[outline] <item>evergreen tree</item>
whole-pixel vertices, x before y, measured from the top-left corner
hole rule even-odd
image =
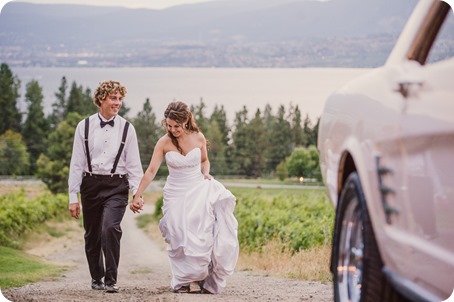
[[[232,144],[230,169],[231,167],[233,174],[240,175],[248,175],[248,170],[252,162],[249,153],[248,144],[251,143],[251,138],[248,133],[248,116],[247,118],[248,112],[246,106],[243,106],[243,110],[236,113],[234,124],[234,131],[232,135],[233,144]]]
[[[123,117],[126,118],[127,118],[127,114],[129,113],[130,109],[127,105],[125,101],[123,101],[122,106],[120,109],[118,114]]]
[[[203,101],[203,100],[201,97],[199,105],[195,106],[196,107],[192,106],[191,107],[190,109],[192,113],[193,111],[194,117],[196,120],[197,124],[203,133],[205,133],[207,130],[209,122],[207,118],[205,117],[204,112],[206,105]]]
[[[269,130],[272,126],[275,120],[275,116],[274,118],[272,111],[272,108],[270,104],[267,104],[265,107],[263,115],[264,125],[265,123],[265,128]]]
[[[312,132],[313,141],[313,145],[316,146],[318,145],[318,133],[320,121],[320,117],[318,117],[317,120],[317,122],[315,126],[313,127]]]
[[[224,175],[228,173],[227,169],[225,156],[225,152],[226,146],[223,141],[223,136],[219,126],[217,122],[214,118],[210,123],[210,124],[206,133],[205,132],[205,136],[209,143],[208,151],[211,168],[210,173],[214,175]]]
[[[22,116],[17,107],[17,100],[19,96],[20,80],[15,76],[13,74],[8,65],[3,62],[0,67],[0,134],[4,133],[9,129],[14,130],[12,131],[20,132]]]
[[[254,177],[261,177],[266,167],[265,154],[267,147],[267,142],[266,131],[264,121],[261,115],[261,111],[257,109],[255,116],[249,123],[247,127],[248,136],[251,138],[246,146],[249,156],[251,160],[250,165],[247,169],[247,175]]]
[[[58,87],[58,92],[55,93],[56,100],[52,105],[52,110],[53,110],[50,116],[49,117],[49,122],[52,128],[55,128],[59,123],[65,119],[67,100],[67,87],[68,89],[67,81],[65,76],[63,76],[61,80],[61,83],[59,89]]]
[[[223,154],[217,155],[217,159],[219,163],[217,167],[216,166],[217,172],[215,173],[224,175],[231,174],[231,163],[233,162],[232,157],[231,146],[229,146],[230,136],[231,129],[228,124],[227,115],[223,105],[219,108],[217,104],[214,109],[210,118],[210,125],[215,121],[220,132],[222,144]]]
[[[143,110],[139,112],[137,117],[131,121],[132,122],[136,130],[138,142],[141,161],[144,168],[148,167],[155,145],[159,138],[164,134],[162,129],[156,120],[156,116],[153,111],[149,98],[147,98],[143,106]]]
[[[0,175],[27,175],[29,172],[29,155],[26,149],[26,146],[20,133],[16,132],[12,130],[7,130],[4,134],[0,135]]]
[[[291,128],[290,123],[286,120],[285,115],[285,108],[281,105],[278,110],[278,112],[275,120],[271,127],[269,134],[269,142],[267,156],[267,167],[268,171],[274,171],[279,163],[285,159],[290,154],[292,150],[293,140],[291,136]]]
[[[79,122],[84,117],[76,113],[69,113],[66,119],[61,122],[49,136],[49,147],[46,151],[46,154],[41,154],[38,159],[37,164],[37,171],[36,175],[44,182],[52,193],[65,193],[68,189],[68,176],[73,144],[75,128]]]
[[[30,154],[30,173],[34,174],[36,170],[36,161],[41,153],[43,153],[46,149],[46,144],[49,127],[48,120],[46,120],[43,108],[43,98],[42,89],[36,80],[33,80],[26,85],[26,92],[25,99],[28,105],[28,114],[22,130],[22,135],[26,143],[28,151]]]
[[[312,123],[307,113],[306,116],[304,120],[303,127],[304,139],[305,143],[304,146],[307,147],[313,144],[313,137],[312,128]]]
[[[212,114],[210,118],[210,122],[216,121],[217,124],[222,136],[222,141],[226,148],[227,144],[228,145],[229,141],[229,137],[230,129],[228,125],[227,116],[223,105],[222,104],[220,108],[216,104]]]
[[[301,112],[297,104],[295,107],[291,106],[290,109],[290,115],[291,125],[293,136],[293,141],[295,146],[303,146],[305,143],[304,139],[304,135],[302,125],[302,119]]]
[[[97,109],[93,102],[93,97],[92,97],[90,89],[86,88],[85,92],[82,86],[78,86],[76,82],[73,82],[70,91],[65,112],[65,117],[67,117],[69,113],[77,113],[83,117],[89,116],[97,111]]]

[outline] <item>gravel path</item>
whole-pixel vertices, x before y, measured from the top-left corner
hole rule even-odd
[[[134,214],[128,210],[122,223],[123,232],[121,256],[118,279],[119,293],[115,294],[110,294],[103,291],[90,290],[90,278],[84,252],[82,241],[67,249],[62,249],[46,258],[52,261],[73,264],[73,268],[67,272],[58,280],[36,283],[19,288],[2,290],[3,295],[12,302],[42,302],[46,301],[59,302],[95,302],[154,301],[159,302],[182,301],[224,301],[228,302],[245,301],[283,301],[287,302],[298,301],[333,301],[331,285],[314,282],[301,281],[272,277],[257,273],[244,271],[236,271],[227,281],[227,286],[224,292],[218,295],[184,294],[172,293],[169,286],[171,272],[166,253],[161,245],[151,240],[144,232],[137,228]],[[81,231],[80,238],[84,237]]]

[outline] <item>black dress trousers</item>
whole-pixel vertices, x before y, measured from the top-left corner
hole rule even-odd
[[[88,174],[82,178],[81,191],[81,196],[83,219],[85,234],[85,250],[90,272],[92,279],[101,280],[104,276],[104,281],[106,285],[111,285],[116,284],[120,254],[120,240],[122,236],[122,230],[120,225],[123,218],[128,201],[129,184],[126,176],[121,178],[117,175],[113,177],[109,175],[99,175],[97,176]],[[105,267],[104,262],[103,255],[105,259]]]

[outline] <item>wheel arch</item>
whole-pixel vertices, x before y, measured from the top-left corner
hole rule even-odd
[[[342,154],[339,164],[338,175],[337,180],[338,178],[337,193],[337,199],[339,202],[340,195],[342,191],[346,181],[349,175],[353,172],[358,172],[353,157],[350,152],[347,151]]]

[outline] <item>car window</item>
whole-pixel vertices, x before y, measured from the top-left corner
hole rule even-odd
[[[452,8],[447,15],[446,19],[429,53],[426,63],[428,64],[433,63],[444,60],[454,57],[454,14]]]

